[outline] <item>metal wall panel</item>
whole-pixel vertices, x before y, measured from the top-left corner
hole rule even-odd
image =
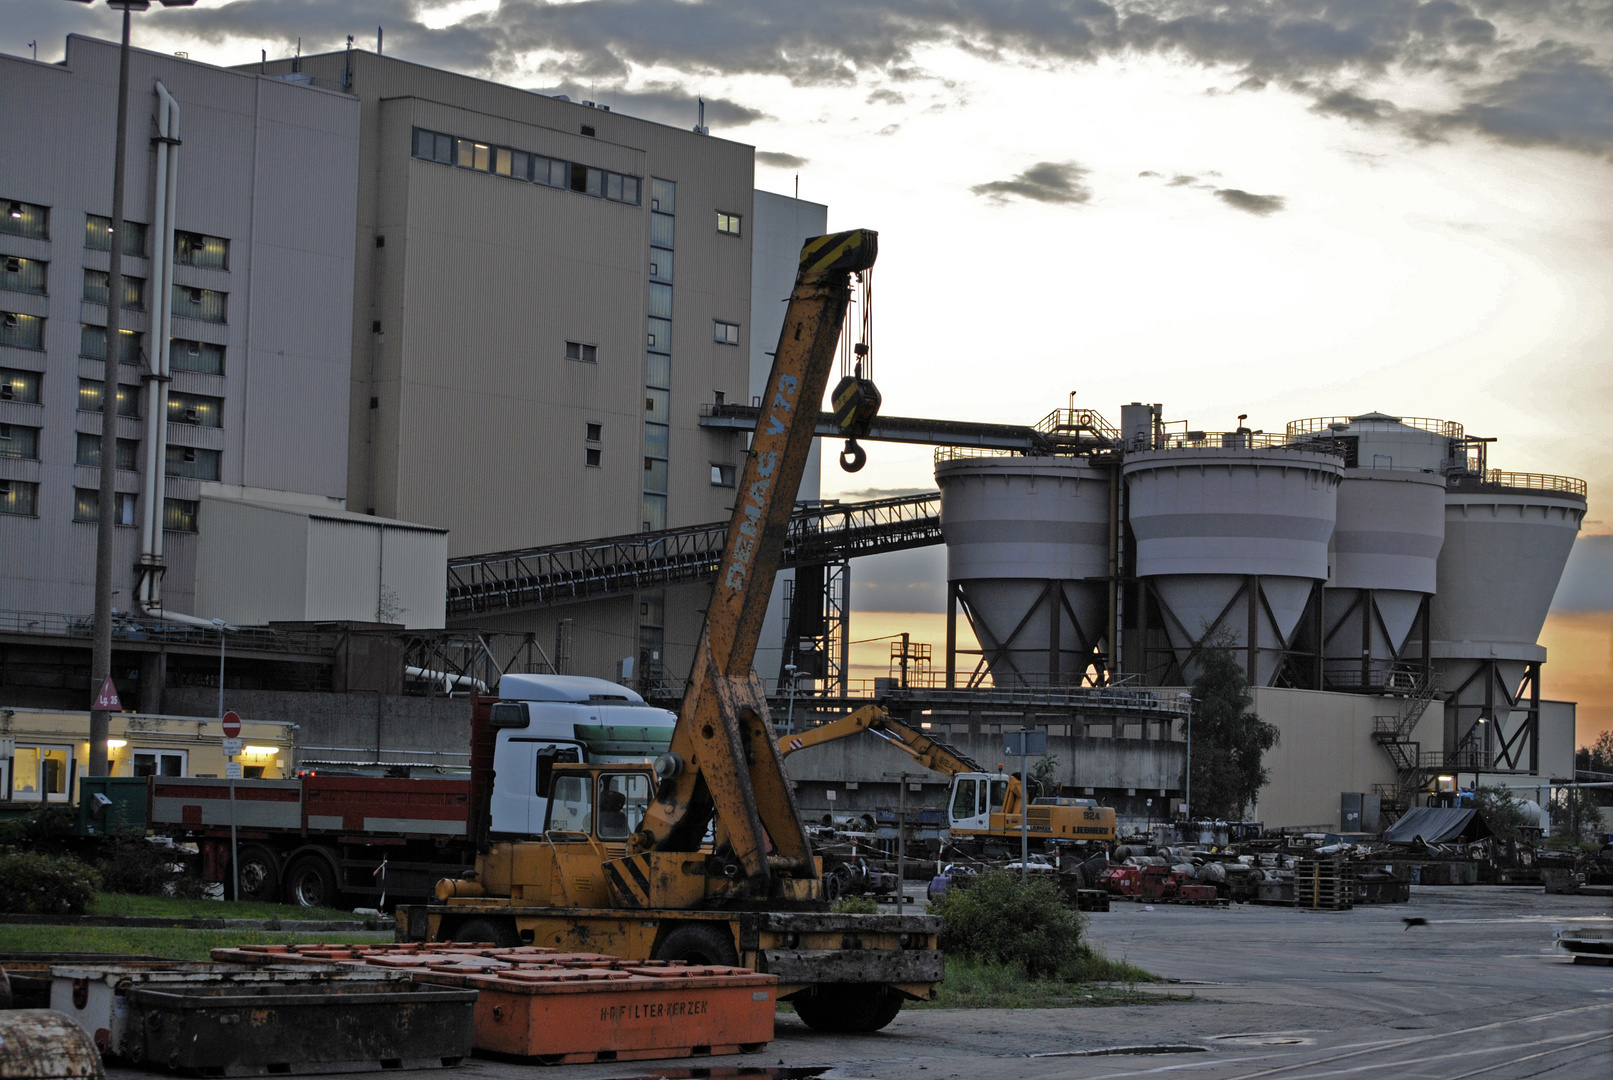
[[[297,621],[308,619],[304,585],[308,563],[308,520],[306,514],[223,498],[202,498],[200,507],[196,554],[194,613],[204,618],[223,618],[236,625],[261,625],[272,620]]]
[[[401,608],[396,620],[411,629],[436,629],[444,626],[446,594],[446,567],[449,535],[445,532],[383,526],[381,530],[381,583],[396,599]]]
[[[310,620],[344,620],[375,621],[377,608],[381,598],[381,530],[375,525],[323,517],[309,519],[308,530],[309,561],[306,582],[306,609]]]

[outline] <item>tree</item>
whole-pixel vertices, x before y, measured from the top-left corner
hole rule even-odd
[[[1520,830],[1524,822],[1524,803],[1505,788],[1485,786],[1478,786],[1473,789],[1473,805],[1498,840],[1517,840],[1520,836]]]
[[[1253,701],[1246,676],[1227,643],[1218,643],[1202,653],[1202,672],[1192,685],[1191,756],[1192,813],[1198,818],[1240,820],[1270,777],[1263,765],[1263,754],[1277,744],[1280,734],[1275,726],[1260,719],[1251,709]],[[1188,720],[1184,717],[1183,730],[1187,730]]]
[[[1601,733],[1590,745],[1579,748],[1576,754],[1576,770],[1613,774],[1613,729]]]
[[[1049,754],[1039,759],[1038,764],[1029,770],[1030,789],[1034,794],[1026,797],[1057,796],[1061,789],[1058,773],[1059,760],[1057,755]]]
[[[1575,788],[1559,788],[1554,791],[1549,810],[1553,837],[1575,843],[1594,843],[1602,830],[1599,802],[1591,789]]]

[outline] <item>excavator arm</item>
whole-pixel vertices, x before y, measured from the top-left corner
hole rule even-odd
[[[769,896],[775,877],[816,878],[811,849],[771,725],[764,688],[753,672],[754,655],[798,488],[806,464],[849,302],[852,275],[871,269],[877,254],[877,234],[866,229],[810,239],[804,246],[762,407],[743,471],[716,582],[669,752],[657,762],[658,791],[630,845],[631,852],[695,852],[714,821],[719,850],[739,865],[755,896]]]

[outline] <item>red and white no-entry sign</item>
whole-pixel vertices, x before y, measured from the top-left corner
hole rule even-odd
[[[233,739],[239,737],[241,730],[241,719],[235,711],[227,711],[222,718],[222,728],[224,737]]]

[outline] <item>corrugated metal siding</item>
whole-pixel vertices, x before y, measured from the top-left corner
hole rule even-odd
[[[261,625],[272,620],[299,621],[315,617],[307,613],[304,584],[308,563],[308,519],[304,514],[221,498],[202,498],[195,541],[195,607],[182,609],[205,618],[223,618],[237,625]]]
[[[308,525],[309,554],[306,584],[306,609],[310,620],[343,620],[374,621],[380,598],[381,529],[375,525],[327,518],[311,518]]]
[[[383,586],[396,596],[401,609],[398,620],[411,629],[438,629],[444,626],[446,590],[447,533],[382,526],[381,579]]]

